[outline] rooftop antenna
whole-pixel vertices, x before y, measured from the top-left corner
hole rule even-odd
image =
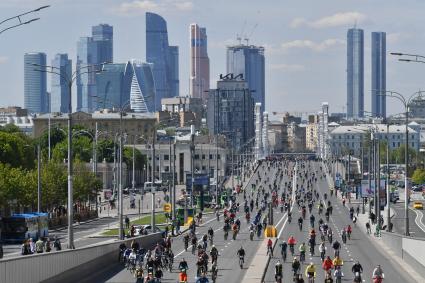
[[[245,20],[240,33],[236,35],[238,36],[236,38],[239,43],[240,46],[241,44],[243,34],[246,24],[246,20]]]
[[[255,30],[258,25],[258,23],[256,23],[251,30],[252,31],[248,34],[246,34],[244,40],[246,41],[246,45],[248,46],[249,40]]]
[[[354,24],[354,29],[358,28],[357,27],[357,19],[356,17]]]

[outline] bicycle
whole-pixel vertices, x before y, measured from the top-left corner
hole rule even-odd
[[[240,256],[239,259],[239,264],[241,269],[243,269],[244,260],[244,256]]]

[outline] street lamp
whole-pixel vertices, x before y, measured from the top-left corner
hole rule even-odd
[[[17,15],[6,19],[0,22],[0,25],[4,24],[6,22],[16,19],[20,22],[16,24],[0,30],[0,34],[8,30],[24,25],[29,24],[32,22],[39,20],[41,18],[35,18],[25,21],[22,20],[21,17],[28,14],[34,13],[46,8],[50,7],[50,5],[45,5],[47,6],[42,6],[36,9]]]
[[[33,69],[36,71],[48,73],[57,75],[61,77],[66,83],[68,87],[69,98],[68,105],[68,171],[68,213],[68,249],[75,249],[74,243],[73,226],[73,182],[72,177],[73,173],[72,164],[72,118],[72,85],[80,75],[91,73],[99,71],[86,70],[88,71],[81,72],[81,70],[86,69],[92,68],[96,66],[102,66],[108,63],[104,63],[95,65],[89,65],[81,67],[71,74],[63,74],[58,67],[42,65],[33,63],[32,66],[37,67],[42,69]]]
[[[408,156],[408,121],[409,107],[411,103],[414,99],[418,97],[422,97],[422,91],[414,92],[410,97],[406,97],[398,92],[392,91],[383,91],[381,90],[379,91],[385,93],[380,96],[386,96],[391,97],[397,99],[401,102],[404,107],[405,113],[405,140],[406,138],[405,145],[405,208],[404,206],[405,212],[405,235],[408,236],[410,235],[409,228],[409,217],[408,204],[409,200],[408,187],[408,161],[409,163]],[[405,54],[397,53],[396,55],[407,55]]]

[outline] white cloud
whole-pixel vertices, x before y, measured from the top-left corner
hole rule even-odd
[[[185,0],[186,1],[178,0],[152,1],[153,0],[134,0],[127,2],[121,3],[120,5],[113,8],[113,12],[120,15],[127,16],[139,14],[144,13],[148,11],[152,12],[156,12],[181,11],[191,11],[194,7],[193,2]]]
[[[281,47],[282,51],[286,52],[292,49],[309,49],[318,52],[320,52],[335,46],[345,45],[346,41],[339,39],[327,39],[320,42],[315,42],[311,40],[297,40],[286,42],[281,44]]]
[[[323,28],[336,27],[342,26],[353,25],[357,23],[362,23],[367,20],[367,15],[357,12],[340,12],[342,13],[337,13],[330,16],[324,17],[317,20],[310,21],[304,18],[296,18],[290,23],[290,27],[295,28],[303,26],[307,26],[313,28],[319,29]]]
[[[271,70],[279,70],[289,72],[294,72],[301,71],[305,69],[305,66],[297,64],[271,64],[270,67]]]
[[[0,64],[3,64],[7,62],[8,61],[8,57],[2,56],[0,56]]]

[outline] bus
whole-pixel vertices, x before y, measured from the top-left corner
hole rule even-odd
[[[30,238],[36,240],[40,237],[47,237],[49,232],[48,231],[48,213],[26,213],[24,214],[13,214],[12,216],[3,218],[3,228],[1,236],[3,242],[10,242],[14,243],[23,241]]]

